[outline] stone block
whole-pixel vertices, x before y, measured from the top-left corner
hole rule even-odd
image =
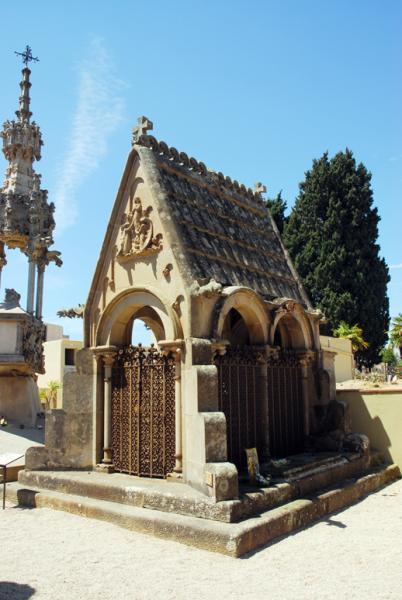
[[[198,405],[198,412],[211,411],[218,411],[218,380],[217,369],[215,365],[203,365],[195,367],[197,374]]]
[[[228,500],[236,499],[239,493],[238,486],[238,473],[234,464],[227,462],[223,462],[219,463],[207,463],[204,468],[204,480],[207,485],[208,495],[217,502]]]
[[[205,462],[222,462],[227,460],[226,426],[226,419],[224,413],[220,412],[204,412],[202,415],[204,420],[205,442]]]
[[[200,338],[190,338],[189,341],[191,343],[192,359],[192,365],[210,365],[212,362],[212,346],[211,341],[206,339]]]

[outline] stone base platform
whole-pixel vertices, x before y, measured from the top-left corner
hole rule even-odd
[[[176,490],[176,495],[170,490],[164,492],[165,501],[164,510],[149,504],[155,482],[150,482],[147,494],[143,485],[142,505],[140,501],[140,492],[123,486],[114,485],[108,500],[95,497],[95,486],[99,493],[103,485],[98,478],[100,474],[89,473],[48,473],[46,483],[41,472],[21,472],[19,483],[8,484],[8,499],[27,507],[48,507],[111,522],[134,531],[180,542],[185,544],[235,557],[239,557],[288,533],[309,524],[330,513],[342,509],[400,477],[399,468],[395,465],[372,469],[362,476],[345,480],[329,488],[260,512],[257,516],[252,516],[235,523],[190,516],[189,506],[201,507],[202,497],[182,484],[187,503],[186,514],[167,511],[177,506],[179,496],[183,498],[177,489],[180,484],[172,483]],[[122,503],[117,500],[117,492],[132,496],[133,504]],[[218,511],[220,502],[214,506],[204,501],[205,517],[209,510]],[[86,494],[89,479],[93,487],[89,498]],[[36,480],[43,484],[47,483],[47,489],[31,484]],[[101,476],[110,479],[110,475]],[[98,495],[107,495],[105,491]],[[223,510],[222,514],[231,514]],[[167,482],[160,482],[161,487]],[[210,516],[218,514],[213,511]]]
[[[18,482],[29,488],[54,491],[114,502],[132,506],[180,514],[229,523],[237,522],[271,509],[365,472],[369,466],[370,456],[355,454],[319,453],[315,454],[305,453],[287,459],[286,464],[280,467],[277,474],[269,486],[263,488],[240,485],[240,499],[217,502],[185,484],[167,480],[141,478],[118,473],[112,473],[76,471],[32,471],[26,470],[20,473]]]

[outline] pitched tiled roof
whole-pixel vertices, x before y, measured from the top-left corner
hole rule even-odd
[[[250,287],[268,299],[287,297],[300,301],[305,305],[309,303],[292,264],[283,246],[277,229],[260,193],[248,189],[220,173],[208,170],[205,165],[148,135],[142,135],[133,147],[144,146],[153,151],[150,155],[159,174],[159,182],[166,196],[171,216],[179,233],[193,277],[200,282],[212,278],[223,285],[234,285]]]

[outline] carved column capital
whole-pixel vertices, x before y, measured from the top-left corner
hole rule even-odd
[[[316,357],[316,353],[314,351],[308,350],[304,350],[297,353],[298,363],[299,361],[300,366],[307,367],[311,366],[313,363]]]
[[[174,340],[163,340],[158,342],[158,346],[163,355],[167,355],[170,353],[172,353],[178,361],[180,359],[184,349],[185,343],[184,345],[184,340],[180,339]]]
[[[102,364],[105,366],[112,366],[114,362],[118,349],[116,346],[99,346],[92,349],[94,355],[98,363]]]
[[[213,356],[223,356],[226,354],[228,346],[231,344],[228,340],[213,340],[211,344]]]

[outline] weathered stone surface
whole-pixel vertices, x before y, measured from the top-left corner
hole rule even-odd
[[[239,493],[238,484],[238,473],[236,467],[231,463],[224,463],[207,463],[205,467],[205,473],[212,485],[209,486],[210,493],[216,502],[235,499],[237,498]],[[211,480],[209,478],[212,474]]]
[[[39,391],[35,381],[30,376],[19,375],[21,376],[0,376],[0,415],[6,415],[8,420],[20,424],[31,427],[36,426],[37,414],[42,410],[39,398]]]
[[[19,484],[8,484],[8,494],[10,499],[19,501],[19,505],[33,507],[49,507],[114,523],[125,528],[167,539],[172,539],[182,543],[235,557],[239,557],[280,537],[285,534],[307,525],[325,515],[342,508],[400,477],[400,470],[395,464],[386,468],[378,469],[354,481],[345,482],[333,489],[309,498],[295,500],[239,523],[220,523],[195,517],[153,510],[75,495],[24,487]]]
[[[92,405],[93,383],[93,356],[89,350],[83,349],[77,353],[77,371],[66,375],[64,379],[64,403],[65,409],[54,409],[47,412],[46,417],[46,427],[45,448],[30,448],[26,454],[26,468],[34,470],[47,469],[93,469],[93,418]]]

